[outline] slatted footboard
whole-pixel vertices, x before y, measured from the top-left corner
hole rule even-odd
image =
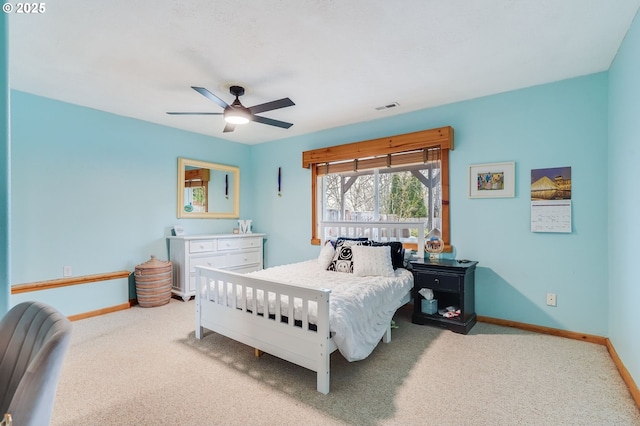
[[[233,272],[197,266],[196,321],[196,338],[201,339],[205,328],[313,371],[317,372],[317,390],[325,395],[329,392],[330,382],[330,354],[337,348],[330,337],[329,322],[329,302],[330,290],[304,287],[259,279]],[[293,303],[288,303],[283,314],[283,301],[294,301],[301,307],[298,322],[294,318]],[[313,302],[317,307],[317,318],[311,326],[309,319],[309,307]],[[269,306],[270,300],[272,306],[267,315],[262,307]]]

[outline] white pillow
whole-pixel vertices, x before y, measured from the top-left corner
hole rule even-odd
[[[390,246],[360,246],[352,246],[353,258],[353,274],[357,276],[378,276],[391,277],[395,276],[391,258]]]
[[[322,249],[318,257],[318,263],[322,269],[326,269],[332,261],[334,256],[335,250],[331,242],[327,242]]]

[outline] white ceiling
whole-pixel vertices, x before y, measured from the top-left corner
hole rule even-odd
[[[10,48],[10,86],[15,89],[96,109],[247,144],[253,144],[376,119],[458,101],[593,73],[608,69],[640,5],[640,0],[246,0],[112,0],[108,1],[62,0],[47,2],[44,14],[9,14]],[[232,81],[248,86],[248,93],[240,99],[246,107],[286,97],[291,98],[297,105],[259,115],[295,124],[287,130],[253,122],[237,127],[234,133],[221,133],[225,125],[221,116],[168,116],[166,111],[198,111],[219,112],[223,109],[189,87],[202,85],[230,104],[233,100],[227,89]],[[397,102],[399,107],[378,111],[375,107]]]

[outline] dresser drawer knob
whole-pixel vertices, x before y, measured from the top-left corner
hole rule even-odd
[[[439,283],[439,279],[437,278],[435,278],[434,281],[435,283]]]

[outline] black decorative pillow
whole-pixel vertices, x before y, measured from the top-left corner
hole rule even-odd
[[[353,273],[353,254],[351,246],[356,245],[364,245],[368,240],[363,240],[359,241],[355,240],[343,240],[336,241],[336,250],[332,261],[326,270],[347,273]]]
[[[364,242],[368,241],[368,237],[339,237],[335,240],[330,240],[334,247],[335,249],[340,241],[347,241]]]
[[[390,246],[392,264],[394,270],[403,267],[404,257],[404,253],[402,242],[397,241],[387,242],[377,242],[371,241],[370,244],[372,246]]]

